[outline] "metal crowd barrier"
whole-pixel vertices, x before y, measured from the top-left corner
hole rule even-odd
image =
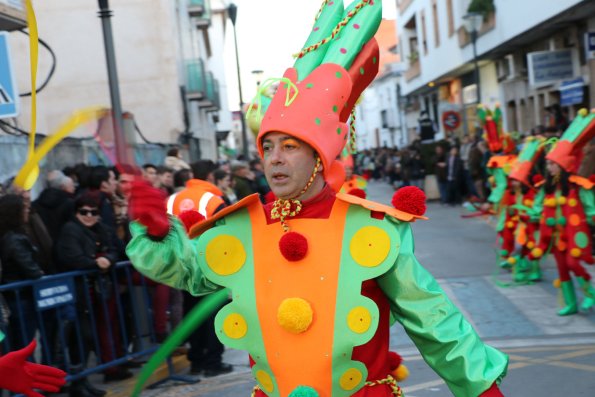
[[[4,353],[24,347],[36,336],[42,359],[36,361],[63,369],[68,373],[67,380],[72,381],[151,354],[158,349],[154,328],[152,304],[149,291],[151,282],[135,271],[129,261],[118,263],[105,273],[98,270],[75,271],[46,276],[40,279],[0,285],[0,291],[11,309],[10,324],[3,330],[6,336],[1,348]],[[173,365],[168,360],[169,377],[160,382],[170,379],[192,381],[173,373]],[[102,344],[100,330],[111,336]],[[102,359],[106,354],[105,346],[108,344],[109,360]],[[91,350],[95,355],[94,361],[88,360]]]

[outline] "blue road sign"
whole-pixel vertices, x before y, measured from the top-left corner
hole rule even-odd
[[[8,44],[8,32],[0,32],[0,118],[14,117],[18,115],[19,107],[19,96],[11,66],[11,59]]]

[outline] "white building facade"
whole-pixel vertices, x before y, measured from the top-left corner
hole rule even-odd
[[[231,130],[231,116],[227,105],[225,76],[223,70],[223,46],[227,16],[223,0],[112,0],[109,4],[113,14],[111,19],[122,109],[132,115],[144,138],[137,134],[132,135],[137,142],[170,143],[182,144],[188,151],[190,161],[199,158],[217,159],[217,146],[216,131]],[[73,111],[90,106],[111,107],[104,41],[97,2],[87,2],[71,0],[49,1],[37,0],[33,2],[37,17],[39,37],[49,44],[56,56],[55,71],[48,84],[38,95],[38,131],[48,134],[54,131]],[[30,90],[28,37],[18,32],[11,32],[10,37],[18,84],[21,93]],[[38,85],[46,79],[53,62],[47,50],[40,46],[39,57]],[[24,129],[29,129],[31,105],[29,96],[21,99],[21,111],[16,123]],[[74,137],[85,137],[92,135],[94,126],[75,131]]]
[[[558,104],[572,117],[578,106],[595,106],[595,97],[589,85],[595,76],[595,61],[587,59],[586,38],[589,32],[595,32],[595,2],[587,0],[559,0],[553,1],[531,0],[520,1],[508,0],[397,0],[397,19],[400,42],[399,49],[401,56],[407,63],[402,84],[402,93],[406,100],[407,111],[416,115],[422,110],[427,110],[439,129],[437,140],[451,134],[459,135],[476,133],[475,111],[478,101],[492,107],[498,102],[505,115],[505,130],[525,132],[547,122],[545,108]],[[469,12],[471,3],[493,9],[484,13],[477,34],[475,58],[470,30],[465,26],[465,17]],[[570,100],[566,98],[566,89],[574,79],[574,87],[580,86],[583,93]],[[479,71],[479,91],[474,72],[474,58],[477,62]],[[532,78],[533,75],[542,76],[541,80]]]

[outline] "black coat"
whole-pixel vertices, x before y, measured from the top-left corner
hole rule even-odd
[[[76,218],[65,224],[57,241],[56,252],[60,270],[65,271],[91,269],[97,269],[96,257],[104,257],[109,260],[112,264],[116,262],[118,258],[118,254],[112,242],[113,240],[108,227],[102,223],[99,222],[90,228],[83,225]]]
[[[74,214],[74,199],[70,194],[62,190],[54,188],[48,188],[43,190],[37,200],[32,203],[33,207],[41,217],[49,233],[54,239],[58,237],[63,226],[65,224],[69,221]]]
[[[37,250],[26,234],[15,231],[9,231],[0,239],[0,261],[2,262],[3,274],[2,283],[8,283],[41,278],[44,274],[39,264],[37,256],[38,254]]]

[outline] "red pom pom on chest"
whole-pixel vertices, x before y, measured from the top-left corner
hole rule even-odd
[[[178,217],[181,220],[185,227],[187,232],[190,231],[191,227],[197,223],[198,223],[205,219],[203,215],[198,212],[194,210],[188,210],[180,213]]]
[[[406,186],[397,190],[393,196],[391,203],[396,209],[411,214],[420,216],[424,214],[426,210],[426,197],[424,192],[420,189],[414,186]]]
[[[308,244],[307,240],[303,235],[296,232],[288,232],[283,235],[279,241],[279,248],[281,252],[285,259],[292,262],[302,260],[306,256],[308,249]]]

